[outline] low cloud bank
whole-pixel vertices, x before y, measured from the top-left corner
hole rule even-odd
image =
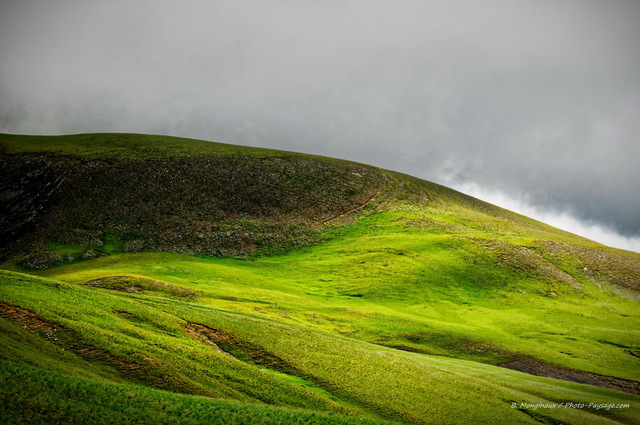
[[[462,192],[512,211],[535,219],[563,230],[579,235],[608,246],[623,249],[640,253],[640,237],[628,237],[620,234],[599,224],[581,221],[566,211],[559,211],[546,208],[542,208],[531,203],[524,194],[519,196],[509,196],[502,192],[485,188],[473,183],[467,182],[463,183],[448,183],[451,187]]]

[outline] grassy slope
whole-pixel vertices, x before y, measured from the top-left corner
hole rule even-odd
[[[229,401],[170,393],[141,386],[103,382],[70,376],[8,362],[0,361],[0,379],[8,385],[0,390],[3,397],[0,414],[4,424],[47,424],[54,423],[77,424],[179,424],[183,425],[218,424],[287,424],[373,425],[387,423],[382,421],[347,417],[297,409],[276,408],[258,404]]]
[[[485,239],[445,234],[429,234],[400,225],[396,216],[407,217],[408,212],[383,212],[362,219],[329,242],[284,256],[260,258],[250,262],[231,259],[202,259],[175,254],[150,254],[116,255],[70,266],[52,269],[40,274],[79,284],[101,277],[127,275],[142,276],[190,288],[200,294],[195,302],[220,309],[248,313],[385,345],[404,347],[427,353],[457,356],[496,364],[525,355],[582,370],[640,381],[640,367],[638,360],[626,351],[639,349],[640,332],[637,302],[620,296],[610,289],[602,289],[586,281],[575,288],[571,283],[549,281],[534,270],[524,274],[509,265],[496,266],[492,250],[486,259]],[[579,272],[570,270],[579,279]]]
[[[62,330],[49,334],[45,331],[29,333],[7,320],[2,352],[9,361],[27,363],[40,369],[59,370],[58,363],[71,364],[65,357],[74,357],[74,370],[65,367],[67,375],[84,376],[84,368],[97,380],[109,382],[124,379],[162,386],[162,381],[173,383],[172,391],[272,404],[276,406],[311,409],[414,423],[534,423],[529,415],[511,407],[511,403],[546,403],[567,401],[605,404],[638,403],[638,397],[614,391],[530,376],[474,362],[408,353],[250,315],[227,312],[195,304],[143,295],[134,295],[80,286],[2,271],[3,297],[7,303],[31,310],[48,323],[56,323],[83,337],[72,344],[65,343]],[[237,344],[236,349],[247,354],[262,353],[245,362],[226,356],[186,331],[190,323],[203,325],[252,344],[249,348]],[[543,414],[568,423],[607,423],[606,417],[624,422],[630,421],[635,411],[628,409],[603,411],[568,409],[557,409]],[[120,361],[108,361],[109,367],[95,366],[96,361],[85,353],[97,351],[95,347],[103,348]],[[280,359],[266,364],[287,373],[267,371],[255,365],[266,357],[265,352]],[[18,379],[11,377],[13,386],[4,389],[12,398],[13,388],[23,386]],[[160,383],[149,378],[160,377]],[[39,345],[48,347],[35,349]]]
[[[636,300],[640,262],[637,254],[610,249],[444,188],[399,174],[382,171],[388,178],[372,180],[370,190],[378,194],[350,217],[358,220],[347,226],[312,227],[324,242],[283,255],[257,257],[250,261],[160,253],[114,255],[38,273],[64,282],[45,281],[14,274],[4,274],[0,295],[2,301],[34,311],[40,317],[73,330],[78,346],[70,350],[47,341],[47,333],[19,330],[14,317],[3,321],[4,359],[58,372],[110,382],[136,382],[168,390],[284,406],[415,423],[462,423],[557,421],[572,423],[599,423],[598,415],[629,423],[638,418],[638,398],[622,393],[526,375],[491,365],[523,358],[624,379],[640,380],[640,323]],[[270,156],[293,154],[152,136],[85,135],[59,138],[18,137],[2,143],[6,152],[44,151],[90,158],[128,159],[193,156],[195,152],[217,155]],[[510,407],[511,401],[541,401],[630,402],[632,409],[546,409],[524,412]],[[245,362],[227,357],[186,331],[190,323],[206,325],[239,339],[235,343],[217,341]],[[82,285],[87,281],[110,276],[131,276],[163,282],[144,281],[145,292],[129,293]],[[80,253],[87,246],[58,244],[54,249]],[[83,343],[102,355],[87,355],[82,349]],[[341,161],[321,158],[339,169]],[[170,283],[189,290],[170,290]],[[10,261],[4,267],[17,269]]]

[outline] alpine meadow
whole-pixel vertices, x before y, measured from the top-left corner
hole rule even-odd
[[[640,253],[611,248],[498,207],[437,184],[373,166],[320,156],[164,136],[129,134],[83,134],[63,136],[0,135],[0,423],[13,424],[640,424]]]

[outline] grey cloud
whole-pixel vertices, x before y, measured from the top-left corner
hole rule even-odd
[[[8,1],[0,5],[0,131],[43,134],[106,131],[161,133],[316,153],[376,164],[447,184],[472,182],[515,196],[525,195],[539,207],[566,212],[629,236],[640,236],[640,171],[636,164],[640,154],[640,26],[640,3],[633,1],[387,1],[212,1],[208,2],[132,1]]]

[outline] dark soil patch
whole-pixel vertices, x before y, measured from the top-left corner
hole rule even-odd
[[[10,321],[28,331],[50,342],[74,353],[85,360],[96,362],[112,367],[127,379],[165,390],[184,393],[203,394],[203,391],[190,385],[174,376],[169,374],[163,370],[166,366],[149,356],[144,354],[140,356],[140,361],[131,361],[116,355],[102,348],[84,342],[82,336],[78,333],[59,324],[46,321],[40,318],[32,311],[16,306],[0,302],[0,316]]]
[[[640,395],[640,382],[633,381],[581,371],[550,364],[528,357],[500,364],[499,366],[537,376],[548,377],[573,382],[595,386],[610,388],[631,394]]]
[[[33,333],[49,341],[65,345],[72,345],[81,340],[80,335],[58,324],[45,321],[41,319],[34,313],[28,310],[15,306],[0,302],[0,317],[7,319],[31,333]]]
[[[182,297],[194,297],[202,293],[189,288],[150,279],[127,276],[111,276],[92,280],[85,283],[87,286],[113,290],[121,292],[136,293],[140,293],[146,291],[151,291],[164,293],[171,296]]]
[[[234,336],[223,331],[211,328],[201,324],[191,323],[185,329],[187,335],[213,346],[219,351],[225,354],[246,362],[264,366],[270,369],[305,378],[305,374],[283,359],[267,351],[263,348],[255,344],[241,340]]]

